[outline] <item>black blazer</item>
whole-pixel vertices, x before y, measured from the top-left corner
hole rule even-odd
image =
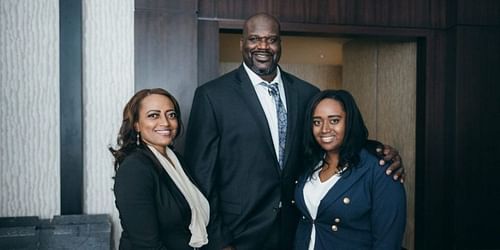
[[[191,213],[188,203],[178,188],[153,154],[148,148],[141,146],[137,150],[125,158],[116,172],[114,190],[116,200],[115,202],[120,214],[121,223],[123,230],[120,242],[120,249],[176,249],[181,250],[194,249],[188,245],[191,235],[188,228],[191,218]]]
[[[247,249],[251,250],[262,249],[273,223],[278,219],[281,227],[283,249],[290,249],[297,223],[298,214],[293,202],[293,193],[296,180],[301,170],[302,138],[305,108],[311,96],[320,91],[315,87],[281,70],[287,104],[288,124],[283,171],[279,167],[266,117],[250,80],[242,65],[239,68],[197,88],[192,107],[186,138],[186,159],[202,191],[208,196],[212,212],[209,227],[209,245],[211,249],[217,249],[230,243],[240,250]]]

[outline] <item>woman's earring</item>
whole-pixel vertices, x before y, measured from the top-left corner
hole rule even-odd
[[[140,135],[141,134],[137,133],[136,138],[136,145],[139,146],[140,144]]]

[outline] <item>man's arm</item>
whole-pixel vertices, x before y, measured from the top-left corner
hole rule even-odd
[[[379,165],[383,166],[386,162],[390,162],[390,164],[386,171],[386,175],[393,175],[393,180],[399,180],[400,182],[404,182],[405,173],[404,172],[404,168],[401,157],[399,154],[398,150],[389,145],[385,145],[377,141],[373,140],[368,140],[365,147],[371,154],[376,155],[379,159]]]
[[[209,241],[208,249],[220,249],[228,244],[232,241],[232,234],[224,227],[218,211],[219,207],[219,193],[217,189],[217,183],[218,179],[217,172],[217,159],[219,152],[219,141],[220,137],[216,119],[216,113],[208,96],[201,88],[196,90],[194,98],[188,126],[186,136],[185,158],[189,169],[200,188],[207,198],[210,204],[210,222],[207,229]]]

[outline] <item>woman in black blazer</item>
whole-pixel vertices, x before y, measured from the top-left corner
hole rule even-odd
[[[120,241],[119,249],[172,249],[183,250],[200,248],[208,242],[206,228],[209,218],[209,207],[208,202],[195,185],[191,177],[184,170],[181,158],[173,151],[171,146],[176,137],[180,134],[182,125],[179,105],[175,98],[165,90],[158,88],[141,90],[134,95],[124,108],[122,124],[118,136],[118,149],[109,148],[115,159],[115,168],[116,172],[114,190],[118,210],[123,230]]]

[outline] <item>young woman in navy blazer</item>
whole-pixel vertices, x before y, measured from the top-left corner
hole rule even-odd
[[[404,188],[402,184],[385,177],[385,168],[378,167],[378,159],[364,149],[368,133],[360,112],[352,96],[345,90],[325,90],[314,96],[308,107],[305,126],[306,171],[298,183],[295,195],[297,206],[301,213],[301,217],[296,235],[295,246],[297,250],[373,249],[400,250],[406,221],[406,201]]]

